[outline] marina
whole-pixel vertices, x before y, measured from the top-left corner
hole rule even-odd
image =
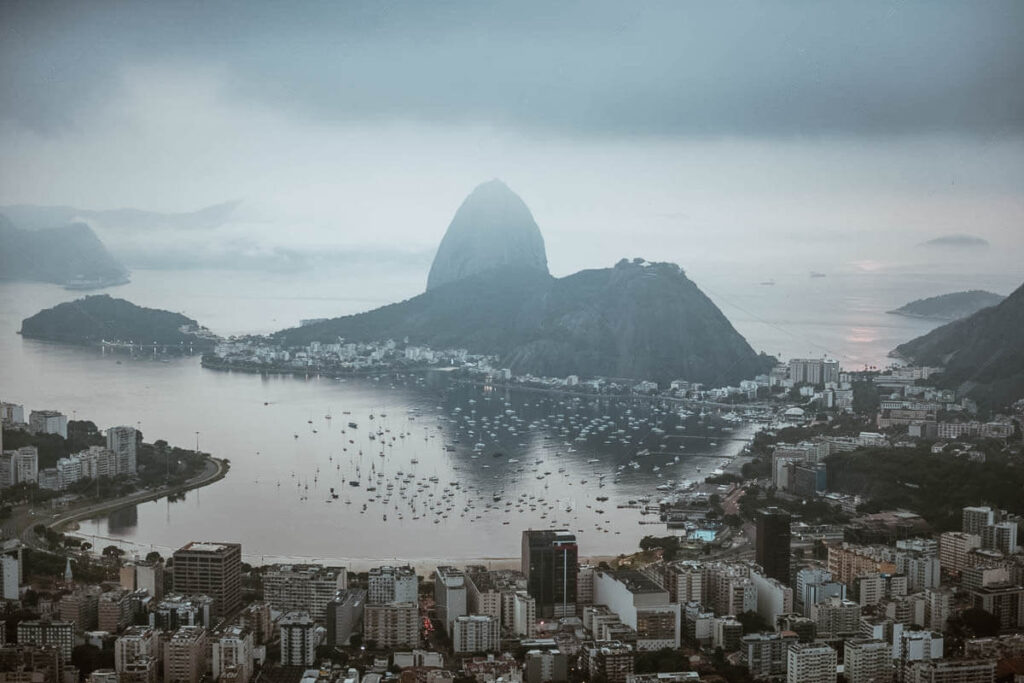
[[[430,556],[430,538],[461,537],[487,553],[495,537],[505,546],[524,528],[569,528],[598,553],[635,545],[657,520],[657,504],[687,489],[744,447],[740,437],[719,449],[710,439],[724,426],[735,426],[743,433],[753,428],[738,414],[730,412],[691,412],[674,405],[622,398],[548,396],[474,386],[416,374],[381,376],[354,381],[275,379],[272,385],[332,386],[335,400],[355,393],[363,405],[332,405],[309,411],[291,429],[291,457],[260,457],[233,464],[249,491],[278,511],[280,524],[377,536],[418,551],[394,554],[396,558]],[[114,543],[137,550],[161,547],[159,534],[147,543],[145,529],[162,531],[155,514],[160,502],[139,506],[138,511],[83,523],[79,533],[95,542]],[[168,518],[192,514],[192,506],[208,506],[219,490],[214,488],[165,507]],[[282,424],[279,414],[299,413],[279,400],[260,400],[258,408],[273,416],[267,421]],[[685,427],[693,438],[684,446],[672,438],[677,427]],[[332,424],[330,416],[342,411],[353,418],[342,426]],[[352,561],[340,547],[337,559]],[[618,515],[606,514],[621,505]]]

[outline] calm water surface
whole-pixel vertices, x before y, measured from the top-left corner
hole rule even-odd
[[[82,533],[138,549],[168,551],[192,539],[239,540],[250,561],[295,558],[346,560],[361,566],[375,560],[459,560],[516,556],[522,528],[559,525],[577,530],[584,555],[630,552],[643,534],[663,532],[664,526],[642,526],[639,512],[614,507],[644,495],[657,496],[656,485],[704,476],[741,445],[749,430],[720,431],[723,421],[678,418],[639,406],[579,401],[537,394],[454,386],[440,377],[341,381],[319,378],[263,377],[203,370],[195,357],[162,362],[104,357],[96,351],[24,340],[16,333],[24,316],[81,295],[42,283],[0,283],[0,398],[93,420],[101,427],[136,423],[150,440],[162,438],[180,446],[200,448],[232,461],[227,479],[186,495],[185,501],[146,503],[82,525]],[[885,311],[922,296],[977,286],[1007,294],[1015,285],[1014,275],[854,274],[817,279],[776,277],[776,285],[759,285],[756,271],[738,278],[690,267],[689,273],[757,349],[788,356],[831,354],[849,367],[886,364],[885,354],[894,346],[934,327],[931,323],[885,315]],[[423,288],[422,274],[368,270],[341,273],[279,274],[135,271],[132,283],[109,292],[139,304],[183,312],[222,334],[273,331],[309,318],[356,312],[414,295]],[[647,447],[654,455],[636,455]]]

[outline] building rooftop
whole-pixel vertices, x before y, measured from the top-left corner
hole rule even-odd
[[[205,629],[200,626],[181,626],[175,631],[171,637],[171,641],[192,641],[196,640],[205,634]]]
[[[154,633],[154,629],[148,626],[134,625],[125,628],[121,637],[144,637],[152,635]]]
[[[401,576],[410,576],[415,575],[415,571],[411,565],[397,566],[384,565],[382,566],[374,567],[369,570],[368,574],[372,576],[386,574],[391,574]]]
[[[195,552],[221,552],[236,547],[240,547],[239,544],[232,543],[204,542],[194,541],[187,544],[176,552],[184,552],[188,551]]]
[[[280,626],[313,626],[313,621],[308,613],[295,611],[283,614],[279,621]]]
[[[252,631],[247,627],[236,625],[231,625],[226,627],[225,627],[219,631],[218,635],[222,637],[237,638],[243,638]]]
[[[279,574],[302,575],[314,578],[323,578],[334,579],[343,574],[347,570],[343,567],[329,566],[314,564],[276,564],[267,568],[266,574]]]
[[[741,640],[745,642],[764,641],[777,640],[785,638],[797,638],[799,637],[797,633],[793,631],[781,631],[777,632],[758,632],[744,635]]]
[[[666,590],[648,577],[638,571],[630,569],[616,571],[611,574],[617,581],[625,585],[630,592],[635,594],[646,593],[664,592]]]

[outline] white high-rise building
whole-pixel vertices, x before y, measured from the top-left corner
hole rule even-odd
[[[1010,555],[1016,552],[1018,545],[1018,528],[1016,522],[1003,522],[985,527],[982,532],[982,547],[997,550],[1007,555]]]
[[[909,667],[904,679],[904,683],[993,683],[996,678],[997,661],[993,659],[978,659],[974,660],[935,660],[917,663]]]
[[[418,578],[411,566],[396,567],[392,566],[382,566],[369,569],[367,604],[386,604],[395,602],[406,603],[418,603]]]
[[[106,448],[98,446],[92,446],[85,450],[65,458],[60,458],[56,464],[58,489],[63,489],[85,478],[96,479],[100,477],[112,477],[118,474],[117,466],[117,457],[114,452]]]
[[[595,572],[594,587],[594,601],[596,605],[604,605],[618,616],[622,623],[637,631],[636,650],[655,650],[667,647],[679,648],[681,633],[681,611],[679,603],[671,603],[668,592],[648,577],[635,570],[604,571],[600,570]]]
[[[163,679],[165,683],[199,683],[207,672],[209,638],[205,628],[198,626],[183,626],[178,628],[168,640],[163,643],[164,672]]]
[[[52,645],[58,647],[61,653],[62,662],[69,662],[75,645],[75,623],[68,621],[55,621],[46,619],[22,621],[17,624],[17,644],[40,645]]]
[[[788,651],[790,646],[798,643],[798,636],[792,632],[775,632],[773,633],[753,633],[743,636],[741,640],[740,649],[742,660],[755,679],[774,679],[785,675],[788,667]]]
[[[991,507],[985,506],[973,506],[962,508],[962,531],[967,533],[981,536],[985,527],[995,523],[995,512]]]
[[[420,640],[420,626],[418,604],[413,602],[406,603],[366,604],[364,610],[364,642],[373,641],[378,648],[387,649],[398,647],[418,647]]]
[[[57,434],[66,439],[67,437],[67,419],[65,415],[57,411],[49,410],[42,410],[38,411],[31,411],[29,421],[30,430],[36,433]]]
[[[961,532],[944,532],[939,537],[939,556],[942,569],[948,573],[958,576],[963,570],[969,566],[968,557],[970,551],[981,547],[981,539],[980,535]]]
[[[456,617],[453,621],[452,630],[452,641],[453,651],[457,654],[466,654],[476,652],[492,652],[500,649],[500,621],[491,615],[465,615]]]
[[[158,632],[153,628],[146,626],[129,626],[115,642],[114,649],[114,662],[115,670],[120,673],[126,670],[129,664],[142,657],[157,657],[159,653],[159,643]]]
[[[847,683],[874,683],[891,680],[893,671],[891,654],[892,648],[888,642],[877,639],[857,638],[844,641],[844,671]]]
[[[4,488],[21,483],[39,482],[38,459],[38,452],[35,446],[26,446],[15,450],[0,452],[0,488]]]
[[[435,607],[437,618],[443,625],[448,635],[454,637],[452,629],[456,618],[467,615],[467,591],[465,577],[462,571],[450,566],[441,566],[436,569],[434,580]]]
[[[308,613],[317,623],[324,623],[326,606],[332,601],[337,593],[347,588],[347,573],[345,567],[327,567],[320,565],[272,565],[263,575],[264,598],[273,607],[284,612],[302,611]]]
[[[116,460],[116,470],[118,474],[125,474],[133,476],[137,473],[137,432],[135,428],[126,426],[110,427],[106,433],[107,443],[107,448],[115,454]]]
[[[19,539],[11,539],[3,542],[0,548],[0,590],[0,599],[7,600],[18,600],[20,596],[20,587],[22,579],[22,546]]]
[[[703,570],[700,563],[690,561],[674,562],[666,568],[666,577],[665,582],[673,601],[683,605],[692,602],[704,603]]]
[[[230,670],[237,672],[236,680],[240,683],[247,683],[252,678],[254,667],[254,644],[251,630],[238,626],[230,626],[213,638],[211,644],[211,665],[213,680],[219,680],[224,673]]]
[[[279,622],[282,666],[299,666],[308,667],[315,663],[315,654],[317,645],[315,624],[308,614],[300,612],[291,612],[282,616]]]
[[[19,404],[0,402],[0,422],[10,425],[25,423],[24,412],[24,406]]]
[[[16,477],[15,483],[38,482],[38,449],[34,446],[24,446],[17,450],[13,458],[13,470]]]
[[[833,597],[846,598],[846,588],[844,584],[833,580],[832,574],[825,569],[808,567],[799,570],[796,574],[794,597],[794,609],[805,616],[810,616],[812,605],[826,600]]]
[[[528,594],[525,590],[516,591],[513,600],[513,610],[512,629],[515,634],[529,638],[535,638],[537,633],[536,626],[537,619],[536,612],[536,602],[534,598]]]
[[[837,652],[827,645],[810,643],[797,643],[790,645],[787,655],[787,664],[786,677],[787,683],[835,683],[837,676]]]
[[[927,623],[927,627],[933,631],[942,632],[946,631],[946,623],[953,614],[953,595],[951,590],[947,588],[930,588],[925,591]]]
[[[789,364],[789,378],[794,384],[805,383],[813,385],[819,385],[839,382],[839,365],[838,361],[826,359],[790,359]]]
[[[932,554],[917,552],[897,552],[896,561],[897,570],[906,576],[908,592],[916,592],[927,589],[938,587],[941,581],[941,567],[936,548],[936,552]]]
[[[911,664],[918,662],[925,662],[942,659],[944,641],[942,633],[926,631],[904,631],[899,634],[898,641],[894,636],[894,652],[900,680],[904,680],[906,674]]]
[[[810,617],[815,621],[818,638],[834,638],[856,634],[860,631],[861,606],[855,602],[838,598],[828,598],[830,599],[812,605]]]
[[[585,606],[593,604],[593,590],[594,572],[597,566],[588,564],[581,564],[578,569],[577,576],[577,605]]]
[[[756,571],[752,571],[750,578],[756,590],[757,612],[768,624],[774,624],[780,615],[792,613],[794,609],[793,600],[793,589],[777,580],[766,576]]]

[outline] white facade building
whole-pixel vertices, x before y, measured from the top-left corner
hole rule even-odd
[[[315,653],[318,644],[314,622],[308,614],[300,612],[291,612],[282,616],[279,622],[281,658],[281,666],[310,666],[314,664],[316,659]]]
[[[613,572],[601,570],[595,572],[594,583],[594,604],[607,606],[625,624],[637,631],[638,637],[636,646],[638,650],[655,650],[667,647],[678,648],[680,643],[681,615],[679,603],[670,603],[669,592],[638,571],[624,570]]]
[[[116,460],[116,470],[118,474],[133,476],[137,473],[137,432],[135,428],[123,426],[109,428],[106,435],[107,441],[107,448],[115,454]]]
[[[57,434],[66,439],[67,437],[67,419],[65,415],[59,412],[51,410],[42,410],[38,411],[31,411],[29,421],[29,427],[34,433]]]
[[[751,573],[751,580],[756,590],[757,612],[769,624],[775,624],[778,617],[783,614],[790,614],[794,612],[793,597],[793,589],[773,578],[767,577],[755,571]]]
[[[214,680],[219,680],[222,675],[231,668],[237,672],[239,683],[247,683],[252,677],[254,669],[254,647],[253,634],[249,629],[238,626],[229,626],[218,636],[214,637],[211,644],[211,659],[210,663]]]
[[[456,617],[453,621],[452,630],[452,641],[453,651],[457,654],[466,654],[476,652],[492,652],[500,649],[500,621],[491,615],[465,615]]]
[[[368,604],[378,604],[418,602],[418,579],[413,568],[409,566],[396,567],[392,566],[383,566],[370,569],[368,579],[368,593],[367,600]]]
[[[512,629],[515,634],[529,638],[533,638],[537,636],[536,624],[537,620],[536,613],[536,600],[525,591],[518,591],[514,594],[513,601],[513,612]]]
[[[456,619],[467,614],[467,590],[465,576],[462,571],[450,566],[441,566],[436,569],[434,580],[435,609],[438,620],[442,623],[448,635],[454,638],[453,625]]]
[[[321,565],[273,565],[263,574],[264,599],[276,609],[285,612],[299,611],[308,613],[313,620],[319,623],[324,623],[326,606],[332,601],[337,593],[347,588],[347,573],[345,567],[325,567]]]
[[[825,644],[798,643],[790,645],[787,655],[787,664],[786,677],[787,683],[835,683],[837,676],[837,654],[835,650]]]
[[[115,642],[114,647],[114,662],[115,670],[120,673],[126,670],[129,664],[143,657],[159,657],[159,645],[158,632],[153,628],[146,626],[129,626]]]

